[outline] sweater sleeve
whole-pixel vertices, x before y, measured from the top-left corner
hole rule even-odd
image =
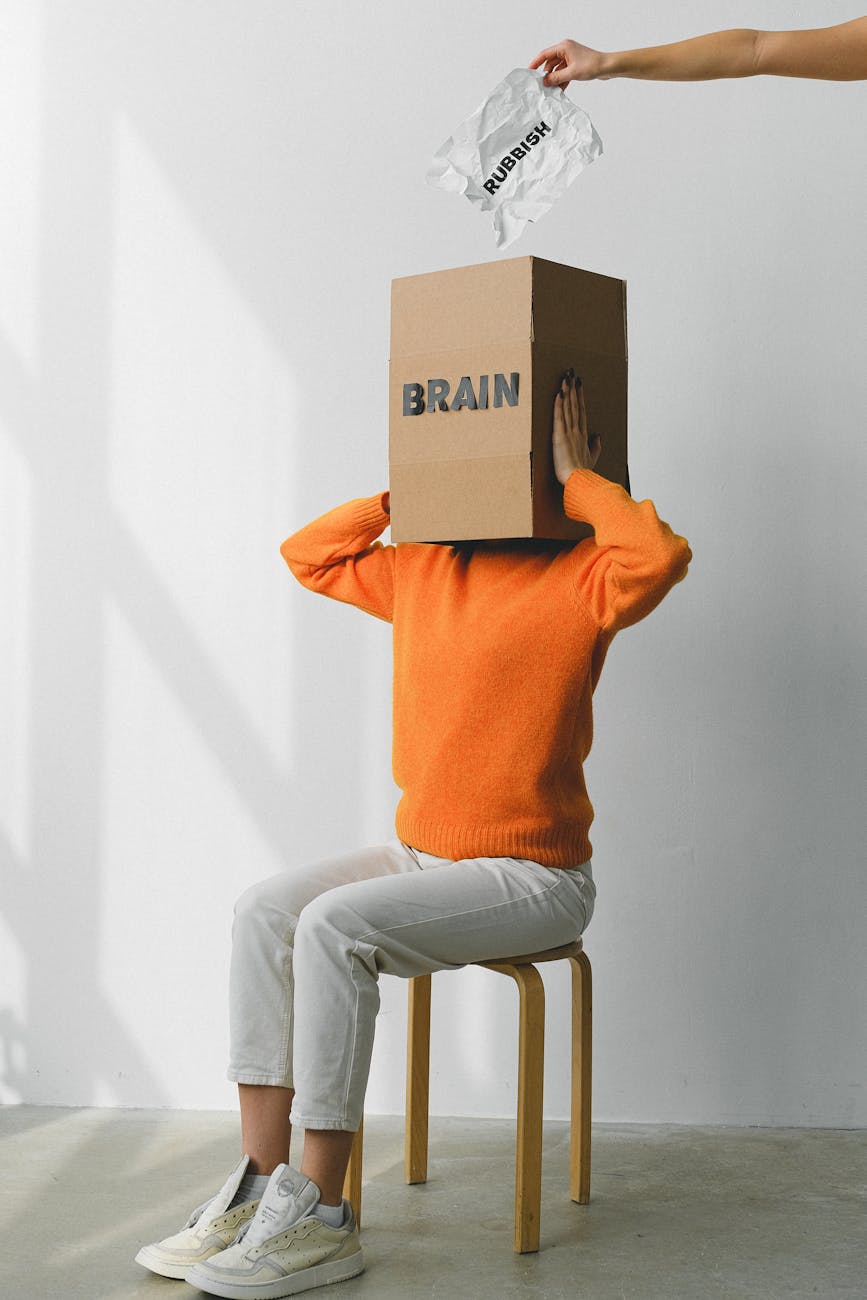
[[[281,554],[295,577],[305,586],[312,590],[357,607],[385,621],[392,620],[394,589],[394,546],[384,546],[376,540],[390,521],[383,504],[384,493],[376,496],[351,501],[326,513],[286,539],[281,546]]]
[[[575,470],[565,483],[564,507],[570,518],[592,524],[596,538],[578,544],[573,551],[575,592],[601,628],[611,634],[644,618],[656,607],[671,588],[685,577],[692,555],[688,543],[659,518],[651,500],[635,502],[624,489],[589,470]]]

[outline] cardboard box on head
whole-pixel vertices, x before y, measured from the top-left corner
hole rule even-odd
[[[525,257],[396,279],[392,283],[389,418],[391,533],[393,541],[450,541],[529,537],[579,541],[593,530],[568,518],[563,509],[563,489],[554,476],[551,440],[554,397],[563,374],[571,366],[583,380],[590,432],[602,436],[602,453],[595,472],[628,488],[626,290],[624,281],[532,257]]]

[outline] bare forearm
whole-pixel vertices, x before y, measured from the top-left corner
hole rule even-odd
[[[771,32],[743,29],[716,32],[671,44],[634,50],[599,54],[600,68],[596,75],[607,78],[620,77],[654,80],[683,81],[770,75],[836,80],[855,80],[867,78],[867,16],[833,27],[800,31]]]
[[[686,81],[755,75],[758,41],[762,34],[752,29],[737,29],[709,34],[670,44],[633,50],[601,54],[602,68],[600,75],[607,78],[622,77],[652,80]]]

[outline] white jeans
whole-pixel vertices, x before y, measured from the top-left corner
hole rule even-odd
[[[230,1079],[241,1083],[295,1088],[291,1121],[300,1128],[357,1130],[361,1121],[379,1001],[378,978],[380,971],[407,978],[442,969],[456,969],[471,962],[543,950],[573,941],[588,926],[596,894],[590,863],[563,870],[516,858],[441,859],[394,841],[270,877],[247,890],[236,902],[230,980]]]

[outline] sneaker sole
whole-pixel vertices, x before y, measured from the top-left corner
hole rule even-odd
[[[152,1245],[146,1245],[139,1250],[134,1261],[157,1275],[177,1280],[185,1280],[187,1274],[193,1266],[216,1254],[220,1248],[213,1248],[208,1253],[196,1259],[183,1262],[168,1259],[156,1248]]]
[[[311,1267],[268,1283],[252,1284],[222,1282],[210,1277],[203,1269],[200,1277],[198,1266],[188,1270],[185,1276],[187,1282],[211,1295],[219,1296],[224,1300],[279,1300],[317,1287],[348,1280],[364,1271],[363,1255],[361,1249],[350,1257]]]

